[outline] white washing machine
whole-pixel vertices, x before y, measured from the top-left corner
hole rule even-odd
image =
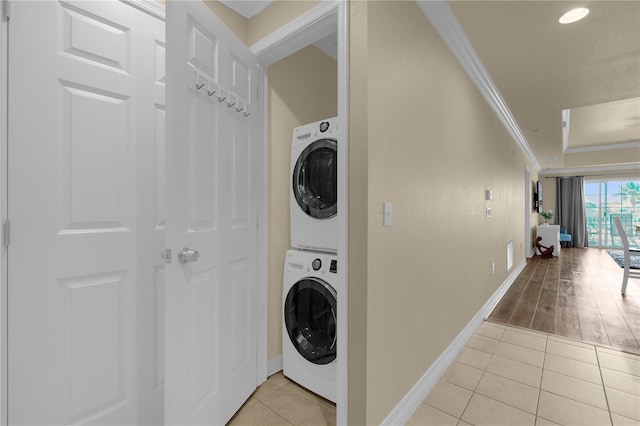
[[[294,128],[291,151],[291,169],[292,182],[290,195],[291,223],[291,245],[295,248],[331,252],[337,252],[337,129],[337,117]]]
[[[337,273],[337,257],[331,254],[307,251],[289,250],[286,255],[284,270],[283,295],[283,371],[285,376],[313,392],[329,400],[336,402],[337,390],[336,334],[337,330],[337,295],[336,291]]]

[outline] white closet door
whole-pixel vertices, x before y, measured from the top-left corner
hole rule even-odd
[[[167,2],[167,69],[168,170],[167,241],[174,254],[173,263],[167,267],[166,296],[166,392],[165,415],[167,424],[224,424],[251,394],[256,386],[257,219],[256,202],[256,114],[246,117],[241,108],[245,102],[256,108],[257,62],[250,52],[202,2]],[[196,261],[182,264],[176,260],[176,253],[183,247],[198,251],[201,257]],[[220,91],[210,95],[217,87],[209,82],[215,82],[225,90],[219,100]],[[205,77],[195,77],[195,70]]]
[[[97,2],[13,1],[9,29],[9,125],[8,215],[11,222],[11,244],[8,250],[8,424],[60,425],[65,424],[139,424],[147,421],[138,416],[139,390],[156,389],[162,398],[161,376],[156,383],[144,383],[147,369],[156,368],[161,374],[162,366],[139,366],[137,356],[146,352],[137,349],[145,329],[139,327],[142,318],[148,319],[156,308],[150,295],[154,286],[150,281],[140,285],[142,277],[149,277],[158,261],[162,235],[153,235],[154,224],[141,221],[147,210],[137,208],[148,196],[140,193],[142,181],[138,177],[154,173],[154,163],[138,157],[144,150],[141,144],[153,144],[146,126],[163,108],[162,71],[144,64],[155,64],[162,52],[164,26],[162,22],[118,1]],[[141,267],[138,252],[144,243],[157,254]],[[163,126],[159,123],[158,144],[162,141]]]

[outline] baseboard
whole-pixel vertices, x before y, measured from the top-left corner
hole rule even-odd
[[[428,394],[456,358],[462,349],[492,311],[526,265],[526,259],[523,259],[512,271],[506,279],[441,355],[437,359],[413,387],[383,421],[381,425],[397,425],[406,424]]]
[[[267,361],[267,377],[268,377],[282,370],[283,368],[283,355],[281,354]]]

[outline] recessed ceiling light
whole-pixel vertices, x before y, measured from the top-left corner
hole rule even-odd
[[[559,22],[562,24],[568,24],[576,22],[586,17],[589,13],[589,8],[577,8],[569,11],[560,17]]]

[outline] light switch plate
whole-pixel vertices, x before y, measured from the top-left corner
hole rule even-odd
[[[392,224],[392,203],[390,202],[384,202],[383,223],[384,227],[390,227]]]
[[[486,216],[487,218],[491,218],[492,217],[492,213],[491,208],[487,207],[486,210]]]

